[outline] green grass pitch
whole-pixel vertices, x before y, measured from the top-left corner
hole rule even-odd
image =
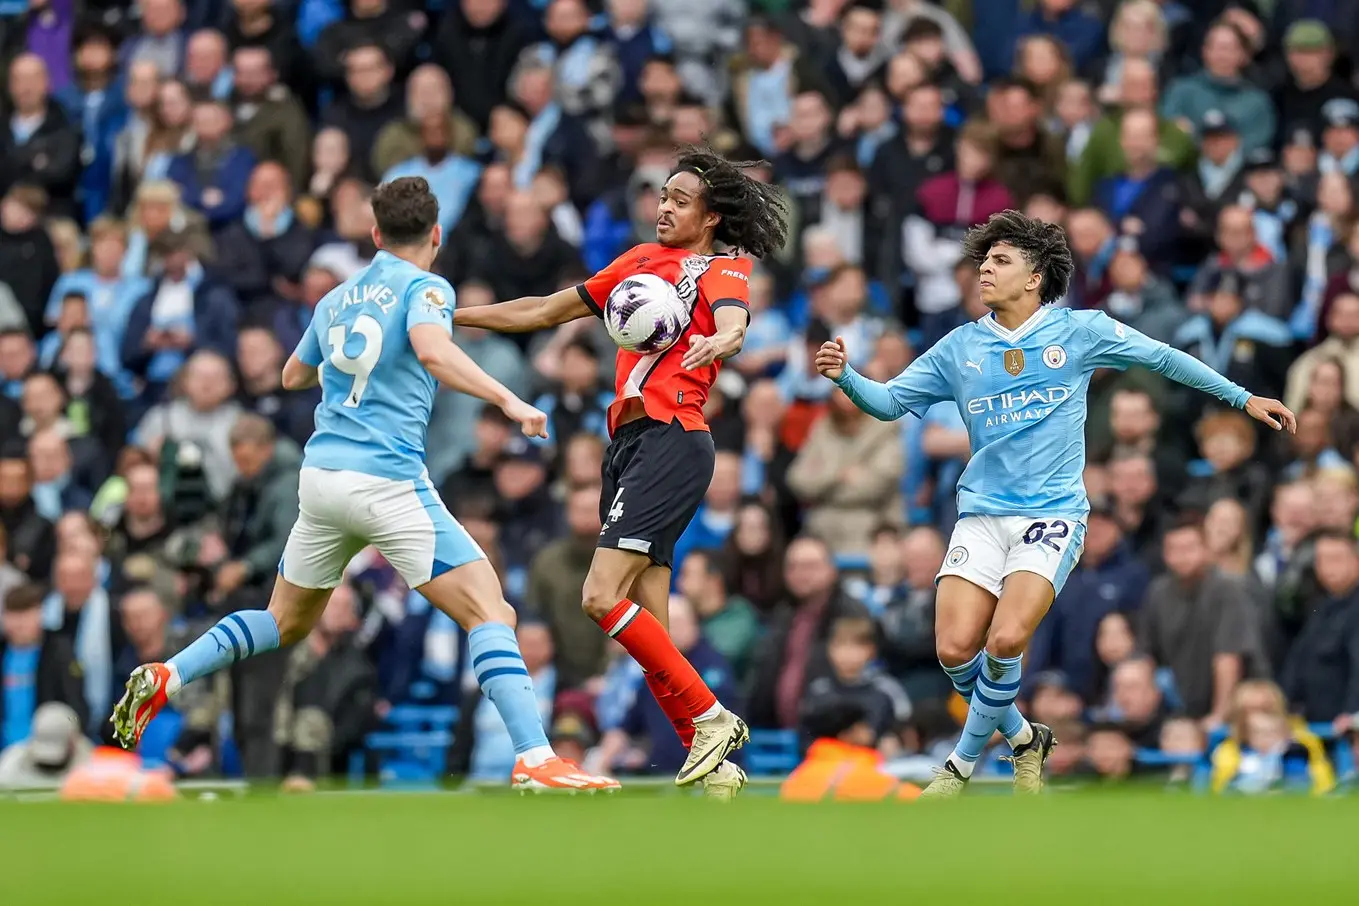
[[[1210,799],[1185,795],[1064,793],[1031,802],[986,795],[949,803],[794,806],[752,796],[725,808],[685,797],[533,798],[444,794],[349,795],[182,802],[159,807],[0,802],[0,902],[17,906],[100,904],[151,906],[341,904],[572,904],[653,906],[740,903],[918,906],[972,901],[1054,904],[1126,903],[1169,904],[1341,903],[1359,900],[1359,874],[1352,851],[1359,810],[1354,799]]]

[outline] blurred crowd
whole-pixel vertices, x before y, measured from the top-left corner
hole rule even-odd
[[[714,689],[757,728],[863,745],[889,759],[932,758],[956,735],[961,709],[934,657],[932,579],[942,560],[969,441],[952,403],[892,425],[872,421],[813,371],[810,349],[843,335],[856,368],[886,380],[952,328],[983,313],[960,241],[965,229],[1011,206],[1066,226],[1079,268],[1065,306],[1100,309],[1298,411],[1297,436],[1274,436],[1146,372],[1097,373],[1090,388],[1088,488],[1094,504],[1084,555],[1029,653],[1023,702],[1063,740],[1053,764],[1059,775],[1121,777],[1202,757],[1219,789],[1326,788],[1359,706],[1359,2],[1294,0],[605,0],[139,0],[0,2],[5,129],[0,135],[0,777],[66,767],[107,736],[107,715],[131,667],[164,658],[224,612],[264,606],[297,502],[298,471],[317,392],[283,393],[279,371],[321,297],[372,259],[370,191],[383,178],[424,175],[439,197],[446,244],[436,265],[470,307],[570,286],[653,234],[657,196],[679,144],[707,142],[783,188],[794,206],[794,240],[751,279],[751,331],[707,406],[719,453],[707,501],[678,546],[671,632]],[[672,773],[684,753],[633,664],[580,612],[580,589],[600,527],[598,484],[614,355],[598,323],[580,321],[542,335],[515,338],[459,329],[456,339],[481,367],[550,413],[550,440],[528,444],[497,411],[441,390],[429,425],[428,468],[445,501],[491,557],[520,616],[519,637],[557,747],[613,772]],[[368,734],[411,704],[458,706],[445,769],[474,778],[502,778],[513,756],[503,727],[466,677],[462,634],[366,551],[307,641],[190,688],[148,733],[142,754],[185,775],[287,776],[298,786],[343,770]]]

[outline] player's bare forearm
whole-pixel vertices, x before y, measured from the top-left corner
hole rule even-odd
[[[281,382],[284,390],[295,391],[310,389],[319,385],[319,368],[305,364],[294,354],[289,357],[283,368]]]
[[[714,312],[715,332],[710,336],[693,336],[690,341],[690,347],[686,352],[682,365],[687,371],[736,356],[743,347],[749,316],[745,308],[732,305],[719,308]]]
[[[531,332],[554,327],[567,322],[590,316],[592,311],[581,298],[574,286],[546,296],[532,296],[482,307],[459,309],[454,312],[454,325],[485,329],[505,333]]]
[[[502,408],[518,400],[514,394],[483,370],[436,325],[418,325],[410,330],[411,344],[420,362],[442,385],[458,392],[465,393]]]

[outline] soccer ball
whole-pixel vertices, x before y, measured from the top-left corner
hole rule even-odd
[[[610,294],[605,309],[605,323],[610,336],[622,350],[645,355],[663,352],[677,341],[688,325],[689,313],[681,301],[675,286],[659,276],[644,273],[630,276],[619,283]]]

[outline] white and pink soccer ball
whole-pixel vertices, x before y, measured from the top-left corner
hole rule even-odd
[[[605,323],[610,336],[621,349],[643,355],[660,353],[673,346],[688,327],[690,312],[680,299],[675,285],[656,275],[643,273],[627,277],[612,290],[605,306]]]

